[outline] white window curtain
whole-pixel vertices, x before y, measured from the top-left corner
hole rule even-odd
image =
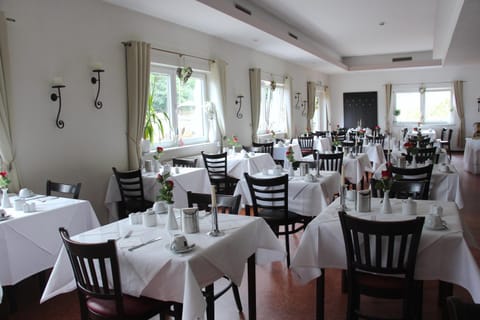
[[[318,97],[319,101],[319,115],[317,121],[319,122],[318,127],[320,131],[323,131],[328,130],[327,119],[322,119],[325,114],[326,116],[326,112],[324,112],[325,108],[325,90],[323,86],[319,91]]]
[[[313,118],[315,111],[315,102],[316,90],[316,86],[315,82],[309,81],[307,83],[307,131],[311,132],[311,122]]]
[[[292,101],[293,101],[292,88],[292,77],[287,75],[284,80],[284,96],[283,101],[285,105],[285,109],[287,113],[287,137],[291,138],[292,136],[293,138],[293,117],[292,110],[293,106]]]
[[[459,80],[453,82],[454,92],[455,105],[458,117],[460,121],[460,125],[458,129],[457,138],[457,144],[459,148],[463,148],[465,141],[465,117],[464,113],[463,92],[463,81]]]
[[[9,113],[10,103],[9,98],[10,92],[10,65],[8,49],[7,27],[4,12],[0,11],[0,92],[0,155],[3,161],[1,170],[6,170],[10,180],[9,191],[14,192],[18,192],[20,184],[15,164],[15,152],[13,148],[13,142],[10,123]]]
[[[126,66],[127,88],[127,113],[128,111],[127,136],[128,166],[130,171],[140,168],[141,160],[141,141],[144,129],[147,104],[149,95],[150,63],[150,44],[144,42],[130,41],[125,44],[126,52]]]
[[[252,128],[252,141],[257,142],[257,132],[259,124],[260,115],[261,97],[261,71],[258,67],[249,69],[250,89],[251,114]]]
[[[328,86],[325,86],[324,89],[324,96],[327,114],[326,116],[327,116],[326,122],[327,124],[327,130],[331,132],[332,132],[332,128],[331,117],[332,113],[331,108],[330,98],[330,94]]]
[[[388,83],[390,84],[385,84],[386,105],[385,124],[385,131],[390,132],[391,124],[392,119],[391,119],[390,115],[391,113],[392,93],[392,84]]]
[[[208,85],[208,92],[209,94],[208,99],[215,107],[216,121],[220,135],[220,139],[219,140],[222,145],[223,141],[222,137],[223,138],[226,134],[225,115],[225,110],[227,105],[226,84],[226,68],[227,64],[224,60],[216,59],[215,61],[210,63],[210,73],[207,77]]]

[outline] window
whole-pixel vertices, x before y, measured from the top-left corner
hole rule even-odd
[[[284,96],[284,84],[275,82],[269,81],[262,80],[261,85],[261,100],[259,124],[257,134],[263,134],[271,132],[272,130],[278,133],[287,131],[287,115],[285,105],[283,102]]]
[[[393,106],[394,122],[398,124],[427,123],[428,124],[449,124],[453,123],[453,91],[450,85],[431,85],[418,87],[406,86],[398,86],[393,89]]]
[[[158,125],[155,129],[154,140],[154,145],[160,145],[166,147],[179,146],[204,142],[208,140],[208,125],[204,110],[206,95],[206,78],[205,74],[198,72],[193,72],[191,76],[185,84],[176,75],[176,68],[153,65],[150,76],[150,91],[152,98],[152,104],[156,114],[162,120],[163,130],[163,135]]]

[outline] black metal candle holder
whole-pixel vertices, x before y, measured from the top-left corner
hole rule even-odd
[[[242,95],[238,95],[236,100],[235,101],[235,105],[239,105],[238,109],[236,113],[236,117],[239,119],[241,119],[243,118],[243,114],[241,113],[240,112],[242,105],[242,99],[245,97]]]
[[[91,83],[93,84],[97,84],[98,82],[96,97],[94,103],[95,108],[100,109],[103,107],[103,102],[99,100],[99,96],[101,88],[101,82],[100,73],[104,72],[106,70],[100,69],[95,69],[91,71],[98,74],[96,78],[95,76],[91,78]]]
[[[61,88],[64,88],[65,86],[66,85],[62,85],[58,84],[59,85],[52,85],[53,90],[54,89],[57,89],[57,93],[52,93],[50,97],[51,100],[54,101],[59,101],[59,106],[56,119],[56,126],[61,129],[64,128],[64,121],[59,119],[60,117],[61,109],[62,105],[61,92]]]

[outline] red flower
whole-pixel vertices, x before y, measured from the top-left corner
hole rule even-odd
[[[377,125],[376,124],[375,129],[380,129],[380,127],[381,126]]]
[[[162,175],[162,174],[159,173],[157,176],[157,180],[159,183],[163,183],[164,179]]]
[[[169,180],[168,179],[165,183],[167,188],[169,189],[173,189],[174,184],[173,181]]]
[[[413,144],[409,143],[411,142],[406,142],[404,145],[405,148],[408,149],[413,147]]]
[[[0,174],[1,177],[6,177],[7,176],[7,172],[5,171],[1,171]]]
[[[381,175],[383,180],[384,179],[389,179],[391,176],[390,170],[382,170]]]
[[[233,140],[236,144],[237,142],[238,144],[239,140],[237,136],[233,136]]]
[[[159,146],[156,148],[157,152],[157,153],[161,153],[165,150],[160,146]]]

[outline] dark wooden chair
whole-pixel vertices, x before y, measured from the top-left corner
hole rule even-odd
[[[427,200],[425,197],[426,192],[425,191],[427,184],[427,180],[420,180],[416,181],[412,180],[406,180],[402,181],[393,181],[389,194],[391,198],[406,199],[410,197],[417,200]],[[370,184],[372,193],[372,197],[383,197],[383,190],[378,189],[375,187],[378,180],[373,178],[370,180]]]
[[[304,216],[288,211],[288,175],[267,179],[255,178],[244,172],[245,177],[251,196],[254,215],[261,217],[267,222],[277,236],[284,235],[287,254],[287,266],[290,266],[290,234],[297,232],[304,229],[307,222]],[[250,206],[246,205],[245,212],[250,213]],[[301,228],[296,228],[295,224],[301,224]],[[283,226],[283,230],[279,229]]]
[[[422,148],[427,148],[428,146],[431,142],[429,136],[422,136],[418,137],[418,135],[413,135],[408,138],[409,142],[413,144],[413,145],[417,145],[417,147]]]
[[[312,154],[313,154],[314,138],[313,134],[312,136],[300,136],[297,138],[302,154],[302,156],[306,156]]]
[[[197,167],[198,158],[191,159],[179,158],[173,158],[172,161],[172,165],[175,167],[182,167],[193,168]]]
[[[440,144],[441,148],[445,148],[446,152],[447,151],[449,159],[451,159],[451,141],[453,130],[451,129],[442,128],[440,140]]]
[[[112,169],[117,181],[121,197],[121,200],[119,204],[119,218],[121,219],[127,217],[129,213],[133,212],[144,211],[153,206],[153,202],[144,199],[144,194],[143,181],[140,169],[129,171],[118,171],[114,166]]]
[[[385,135],[380,134],[375,136],[367,135],[366,136],[367,143],[381,144],[382,148],[384,147]]]
[[[330,154],[320,153],[318,155],[320,163],[320,170],[335,171],[341,172],[343,162],[343,158],[344,154],[342,153],[334,153]]]
[[[418,181],[425,180],[427,181],[425,187],[424,194],[422,199],[429,199],[429,191],[432,172],[433,168],[433,164],[429,164],[431,165],[415,168],[402,168],[394,166],[391,167],[392,172],[393,176],[400,175],[400,177],[394,177],[398,181],[404,181],[402,180],[411,181]]]
[[[326,137],[329,131],[315,131],[314,134],[314,136],[319,137]]]
[[[201,152],[205,167],[207,170],[211,184],[215,185],[217,192],[223,194],[232,195],[235,189],[238,179],[232,177],[227,174],[227,153],[213,154],[208,154],[203,152]]]
[[[70,260],[75,278],[80,305],[81,319],[118,319],[133,320],[148,319],[159,314],[166,314],[173,315],[177,319],[181,319],[181,304],[165,302],[145,297],[134,297],[122,293],[122,288],[115,241],[111,240],[101,243],[80,243],[70,239],[68,231],[61,227],[59,231]]]
[[[52,195],[52,192],[61,194],[63,196],[69,196],[73,198],[74,199],[78,199],[79,197],[80,192],[81,188],[81,183],[74,184],[70,184],[55,182],[50,181],[52,180],[47,180],[46,187],[46,195],[48,196]]]
[[[231,214],[238,214],[240,207],[241,195],[233,196],[220,194],[216,194],[218,212],[221,212]],[[229,280],[229,284],[215,293],[214,292],[212,283],[210,290],[205,290],[204,295],[214,301],[219,298],[231,288],[233,293],[237,308],[240,313],[243,310],[240,296],[238,286],[232,282],[227,276],[223,277]],[[195,193],[188,190],[187,195],[188,207],[193,207],[195,203],[200,210],[210,211],[211,199],[211,194]],[[214,310],[209,308],[208,312],[214,314]],[[211,292],[213,296],[209,297],[207,292]]]
[[[447,298],[447,302],[448,318],[450,320],[476,320],[480,319],[480,304],[471,303],[467,303],[462,301],[456,297],[452,296]]]
[[[364,314],[360,308],[360,296],[364,295],[378,298],[403,300],[402,319],[421,319],[423,282],[414,280],[414,276],[417,252],[425,217],[418,217],[414,220],[387,222],[362,219],[347,215],[345,212],[339,212],[340,221],[344,238],[347,260],[347,284],[348,288],[347,319],[365,318],[370,319],[389,319]]]
[[[433,164],[434,163],[436,162],[436,147],[433,147],[429,148],[418,148],[415,156],[416,162],[421,164],[426,162],[427,160],[431,160]]]
[[[273,159],[273,154],[274,142],[266,143],[257,143],[253,142],[252,145],[253,148],[256,148],[257,152],[263,153],[267,153],[271,155]]]

